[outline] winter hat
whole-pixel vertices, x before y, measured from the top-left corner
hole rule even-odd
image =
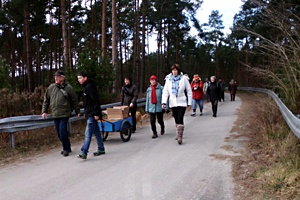
[[[150,80],[155,80],[156,82],[157,79],[155,75],[152,75],[150,78]]]
[[[193,78],[194,82],[195,80],[199,80],[199,75],[198,74],[194,74]]]
[[[62,71],[58,70],[55,74],[54,76],[65,76],[65,73]]]

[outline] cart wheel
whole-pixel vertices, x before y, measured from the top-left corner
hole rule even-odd
[[[109,133],[107,132],[102,132],[104,131],[101,132],[102,136],[102,140],[105,141],[106,141],[107,138]]]
[[[124,120],[121,125],[120,134],[121,140],[122,138],[123,142],[126,142],[130,140],[131,134],[131,124],[126,120]]]

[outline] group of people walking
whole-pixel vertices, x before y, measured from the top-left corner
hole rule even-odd
[[[154,139],[158,137],[158,136],[155,124],[156,118],[161,127],[161,135],[165,134],[165,128],[163,118],[163,110],[169,108],[171,109],[175,124],[177,135],[176,139],[178,144],[182,144],[182,141],[184,129],[184,116],[186,110],[190,110],[191,106],[193,110],[191,116],[196,116],[196,110],[198,105],[201,117],[203,115],[204,103],[204,99],[211,103],[212,107],[213,117],[217,117],[218,102],[225,101],[225,84],[220,76],[218,83],[215,76],[211,76],[209,81],[207,77],[204,84],[198,74],[193,75],[193,79],[191,83],[189,83],[189,78],[182,73],[179,64],[174,64],[171,68],[172,72],[166,76],[164,88],[157,81],[156,76],[152,75],[150,78],[150,86],[147,90],[146,97],[146,104],[145,111],[150,113],[150,121],[153,134],[152,138]],[[231,80],[228,89],[231,95],[231,101],[235,101],[235,96],[237,89],[236,81]]]
[[[189,77],[183,74],[179,64],[175,64],[171,66],[171,73],[166,76],[164,87],[159,83],[155,75],[150,76],[149,80],[150,84],[146,92],[146,100],[145,111],[149,113],[152,133],[152,139],[158,138],[158,132],[156,126],[156,120],[160,126],[160,135],[165,135],[165,127],[163,115],[166,110],[171,109],[175,124],[176,130],[176,139],[178,144],[182,144],[183,140],[184,127],[184,117],[186,110],[193,109],[191,116],[196,116],[197,104],[200,111],[200,116],[203,116],[204,103],[204,99],[212,104],[213,117],[217,116],[218,101],[225,100],[224,95],[225,85],[220,78],[218,83],[215,76],[211,76],[210,81],[206,78],[204,84],[198,74],[195,74],[190,84]],[[64,156],[68,156],[72,152],[67,127],[73,109],[79,118],[80,111],[76,94],[72,86],[66,82],[64,72],[59,70],[54,74],[55,82],[48,87],[45,94],[42,109],[42,117],[44,120],[50,107],[58,136],[62,144],[63,149],[61,153]],[[80,72],[77,76],[78,82],[83,86],[84,108],[84,114],[87,120],[84,143],[81,149],[81,153],[76,156],[81,159],[86,159],[88,154],[92,135],[94,134],[97,142],[98,150],[92,154],[95,156],[105,154],[105,150],[101,133],[98,126],[98,120],[102,118],[102,113],[100,105],[100,99],[98,95],[96,87],[86,72]],[[129,106],[129,111],[132,118],[132,133],[136,132],[136,117],[138,93],[137,87],[133,83],[131,77],[125,77],[123,86],[121,92],[121,105]],[[231,96],[231,101],[235,101],[235,95],[237,88],[236,82],[233,79],[228,86]]]

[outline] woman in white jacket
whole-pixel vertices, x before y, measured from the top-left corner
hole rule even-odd
[[[182,140],[184,128],[184,116],[187,106],[189,111],[191,109],[192,99],[192,93],[189,81],[187,77],[183,75],[182,76],[181,70],[179,64],[175,64],[171,66],[172,73],[168,74],[165,79],[165,83],[162,96],[162,108],[164,109],[168,100],[168,104],[172,111],[176,126],[177,132],[177,138],[178,144],[182,144]]]

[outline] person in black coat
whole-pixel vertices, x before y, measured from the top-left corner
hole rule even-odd
[[[211,76],[210,79],[210,83],[207,89],[207,93],[209,94],[210,101],[212,106],[213,116],[214,117],[218,116],[217,115],[218,101],[222,100],[221,99],[220,94],[220,87],[218,83],[216,82],[216,78],[215,76]]]
[[[129,106],[129,110],[131,114],[132,120],[132,133],[135,133],[136,129],[136,115],[137,107],[138,91],[137,87],[132,83],[132,79],[129,77],[125,77],[124,81],[125,85],[122,87],[121,98],[121,105],[124,106]]]
[[[99,98],[97,90],[92,80],[93,79],[88,78],[88,76],[86,72],[80,72],[77,77],[78,78],[78,82],[83,86],[84,106],[84,110],[85,116],[87,119],[87,123],[85,132],[85,136],[84,143],[81,149],[81,154],[77,155],[78,158],[82,159],[86,159],[88,154],[91,140],[93,134],[94,134],[97,141],[98,148],[96,152],[93,153],[94,156],[98,156],[104,154],[105,154],[105,150],[101,133],[98,124],[98,120],[102,120],[102,113],[100,105],[100,98]]]

